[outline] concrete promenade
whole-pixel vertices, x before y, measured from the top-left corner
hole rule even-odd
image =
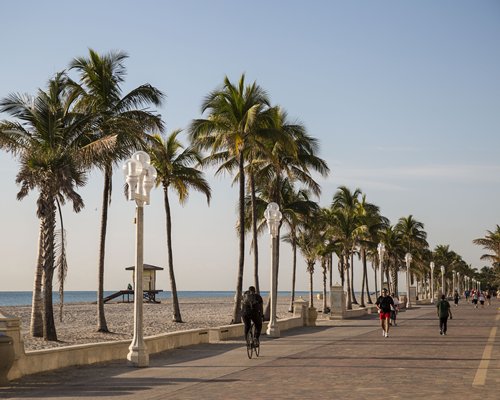
[[[500,399],[500,335],[497,331],[500,324],[500,300],[494,299],[489,307],[475,309],[472,305],[461,301],[459,307],[453,307],[453,320],[449,321],[447,336],[439,336],[438,320],[434,306],[417,306],[398,315],[398,327],[392,327],[388,338],[382,337],[377,314],[353,320],[332,321],[318,320],[318,327],[305,327],[286,331],[280,339],[263,338],[261,342],[261,357],[248,360],[242,339],[178,349],[151,356],[150,367],[141,369],[131,367],[125,362],[115,362],[24,377],[8,387],[0,388],[0,399],[55,399],[59,400],[80,398],[95,399],[259,399],[452,399]]]

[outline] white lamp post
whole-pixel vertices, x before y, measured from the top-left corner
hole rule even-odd
[[[454,294],[454,293],[456,289],[456,271],[454,270],[452,270],[452,283],[453,289],[452,293]]]
[[[445,296],[445,281],[444,276],[445,272],[445,268],[443,265],[440,267],[441,273],[441,289],[442,295],[444,294]]]
[[[377,247],[379,256],[379,266],[380,272],[379,270],[380,276],[380,296],[382,296],[383,290],[383,260],[385,251],[385,247],[384,243],[380,242]]]
[[[154,167],[150,165],[150,158],[148,154],[143,151],[139,151],[133,154],[132,158],[126,161],[123,167],[123,171],[125,175],[128,186],[128,197],[130,201],[136,200],[136,254],[134,296],[134,334],[127,358],[133,364],[138,367],[145,367],[149,366],[149,357],[143,336],[143,206],[150,203],[150,192],[155,182],[156,176],[156,171]]]
[[[278,266],[277,264],[278,238],[280,222],[282,217],[278,204],[271,202],[268,205],[264,213],[271,236],[272,261],[271,266],[271,286],[270,297],[271,295],[270,319],[266,333],[269,337],[280,337],[279,327],[276,321],[277,291],[277,276]]]
[[[460,295],[461,292],[461,285],[460,276],[460,272],[457,272],[457,290]]]
[[[407,270],[406,274],[407,292],[407,300],[406,307],[407,309],[411,308],[410,293],[410,266],[412,259],[412,257],[410,253],[406,253],[405,258]]]
[[[434,304],[434,272],[435,264],[434,262],[430,262],[431,274],[431,291],[430,289],[431,297],[431,304]]]

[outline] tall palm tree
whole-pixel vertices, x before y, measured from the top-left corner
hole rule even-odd
[[[288,180],[293,183],[298,182],[318,197],[322,191],[319,185],[314,179],[310,172],[314,171],[326,177],[330,170],[325,161],[317,156],[319,145],[318,141],[307,133],[306,129],[301,123],[289,121],[287,114],[281,107],[273,107],[274,115],[270,130],[279,134],[280,140],[273,140],[274,135],[269,143],[270,152],[271,156],[263,160],[258,173],[261,190],[266,194],[270,201],[277,203],[280,209],[284,209],[281,194],[281,189],[285,181]],[[274,255],[275,259],[274,263],[279,266],[279,244]],[[278,229],[278,235],[281,228],[281,223]]]
[[[99,332],[109,332],[104,311],[104,281],[105,249],[107,229],[108,208],[111,202],[113,165],[126,158],[135,150],[142,147],[147,130],[163,130],[163,124],[159,115],[154,113],[147,108],[152,105],[160,107],[164,95],[160,90],[148,84],[141,85],[123,95],[122,88],[126,73],[124,62],[128,55],[123,52],[111,52],[101,55],[89,48],[89,56],[76,58],[70,63],[70,69],[76,71],[79,75],[79,82],[69,81],[72,88],[72,96],[77,99],[77,110],[93,115],[97,122],[97,131],[100,138],[115,138],[116,142],[113,157],[97,165],[104,173],[104,184],[102,200],[98,269],[97,314],[97,327]]]
[[[496,230],[493,231],[487,230],[487,234],[482,238],[479,238],[472,240],[475,245],[481,246],[490,253],[483,254],[480,259],[490,261],[495,268],[500,268],[500,226],[496,224]]]
[[[243,280],[245,244],[244,222],[245,218],[245,151],[251,136],[257,130],[259,122],[259,115],[269,104],[269,100],[264,90],[254,82],[250,85],[245,85],[245,75],[242,75],[236,86],[226,77],[222,86],[208,94],[202,105],[202,113],[208,113],[207,118],[197,119],[192,122],[189,129],[189,134],[192,144],[199,149],[206,149],[211,151],[211,156],[207,159],[207,163],[218,164],[223,164],[228,161],[233,160],[238,169],[239,191],[239,257],[236,290],[232,319],[232,323],[238,323],[242,319],[240,314]]]
[[[361,189],[357,188],[352,191],[346,186],[339,186],[333,197],[332,203],[332,207],[337,210],[341,210],[344,215],[346,221],[356,221],[361,227],[362,223],[361,215],[359,213],[359,198],[362,194]],[[348,299],[347,303],[352,309],[352,303],[358,304],[354,292],[354,287],[353,283],[354,279],[354,266],[352,261],[353,259],[354,249],[358,243],[359,237],[354,237],[345,243],[351,246],[349,249],[343,248],[344,267],[350,268],[351,277],[348,277],[348,283],[350,292],[347,297]],[[355,234],[359,234],[362,230],[358,230]],[[349,259],[345,260],[345,257],[350,258],[351,262],[349,262]],[[347,240],[344,236],[343,241]],[[345,235],[348,232],[344,232]]]
[[[152,136],[148,148],[152,165],[157,169],[157,185],[162,185],[164,194],[164,204],[166,216],[167,247],[168,255],[168,264],[173,304],[173,322],[183,322],[180,310],[175,279],[172,244],[172,226],[169,194],[169,187],[176,191],[181,205],[187,201],[189,194],[189,189],[192,188],[205,194],[208,205],[210,202],[211,194],[211,190],[208,183],[203,177],[202,172],[191,166],[201,162],[201,155],[194,149],[190,147],[185,149],[181,143],[177,138],[181,131],[177,130],[170,134],[165,140],[163,136],[156,134]]]
[[[37,201],[37,215],[40,221],[40,242],[39,256],[43,271],[43,338],[52,341],[58,340],[54,321],[52,297],[52,285],[54,270],[56,266],[55,249],[56,201],[64,205],[68,199],[72,203],[74,212],[79,212],[84,206],[83,200],[75,189],[86,184],[86,172],[93,161],[90,155],[99,145],[88,135],[90,120],[88,116],[70,111],[71,102],[68,96],[65,74],[59,73],[49,82],[47,91],[39,90],[36,97],[24,96],[13,94],[0,101],[0,111],[10,114],[16,121],[3,121],[0,125],[0,147],[18,157],[21,165],[15,180],[21,187],[17,195],[18,201],[24,198],[35,188],[39,194]]]
[[[389,222],[388,219],[380,215],[380,211],[379,207],[366,201],[366,195],[363,194],[358,206],[358,213],[361,218],[361,223],[365,226],[366,230],[361,235],[358,240],[363,267],[362,286],[360,304],[361,308],[365,306],[365,288],[369,304],[372,304],[368,286],[367,263],[367,251],[370,247],[375,249],[378,243],[378,234],[381,229],[388,226]]]
[[[306,262],[306,269],[309,274],[309,303],[310,307],[314,307],[313,288],[313,278],[315,262],[318,258],[320,248],[321,234],[314,222],[314,218],[302,224],[297,235],[297,246],[300,252],[303,256]]]

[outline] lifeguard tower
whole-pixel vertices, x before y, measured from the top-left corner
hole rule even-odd
[[[142,286],[144,295],[144,299],[150,302],[157,302],[155,296],[163,290],[156,290],[156,272],[164,269],[164,268],[149,264],[143,264],[143,281]],[[132,271],[132,281],[134,282],[133,286],[135,289],[135,266],[131,266],[124,269]]]
[[[163,290],[156,290],[156,272],[164,269],[164,268],[148,264],[143,264],[143,280],[142,284],[143,292],[143,296],[145,301],[153,303],[159,303],[161,302],[156,300],[156,295]],[[134,290],[126,289],[128,290],[121,290],[110,295],[104,298],[105,303],[118,297],[122,295],[122,302],[131,302],[130,295],[134,296]],[[132,276],[133,288],[135,288],[135,266],[125,267],[125,270],[132,270]]]

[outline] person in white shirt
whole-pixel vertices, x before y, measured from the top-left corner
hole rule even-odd
[[[398,311],[399,311],[399,307],[400,303],[398,297],[397,298],[393,292],[391,295],[391,296],[393,299],[394,304],[391,308],[390,324],[394,326],[397,326],[396,320]]]

